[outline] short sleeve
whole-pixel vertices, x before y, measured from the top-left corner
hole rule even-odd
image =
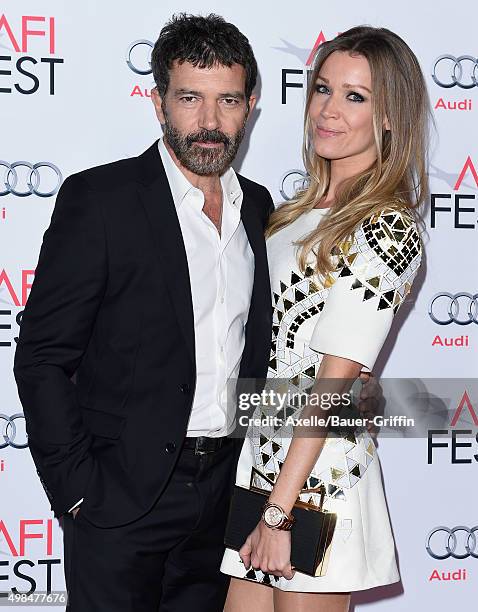
[[[338,265],[333,275],[334,281],[330,289],[320,316],[310,340],[310,348],[318,352],[347,358],[363,365],[365,369],[371,370],[388,334],[395,314],[409,293],[421,261],[422,248],[419,233],[415,222],[406,211],[388,210],[363,222],[350,240],[340,244],[338,250]]]

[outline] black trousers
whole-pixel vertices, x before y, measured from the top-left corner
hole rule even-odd
[[[67,612],[222,612],[230,578],[219,571],[224,549],[223,539],[237,455],[237,440],[231,440],[214,453],[198,455],[192,450],[183,449],[167,487],[151,511],[135,522],[118,528],[99,528],[91,524],[79,511],[74,520],[71,515],[66,515],[64,521],[65,575],[69,601]]]

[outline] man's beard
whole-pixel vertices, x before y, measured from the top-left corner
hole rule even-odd
[[[245,120],[241,129],[232,136],[228,136],[219,130],[209,130],[203,129],[184,135],[175,127],[171,124],[166,115],[166,119],[163,129],[165,139],[170,146],[179,162],[187,169],[195,174],[203,176],[210,175],[220,175],[230,166],[237,153],[245,132]],[[222,147],[207,148],[197,145],[198,142],[223,143]]]

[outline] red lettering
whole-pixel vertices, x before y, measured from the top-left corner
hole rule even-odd
[[[441,580],[440,576],[438,572],[439,571],[435,569],[429,578],[429,581],[436,580]]]
[[[439,98],[437,102],[434,107],[435,110],[439,108],[447,109],[446,108],[445,102],[443,98]]]
[[[54,54],[55,52],[55,22],[54,17],[50,17],[49,20],[49,28],[50,34],[49,41],[50,49],[49,47],[50,54]]]
[[[135,86],[130,96],[131,97],[135,95],[140,95],[138,96],[143,97],[143,95],[140,87],[139,88],[139,85]]]
[[[13,556],[18,556],[18,552],[16,550],[12,540],[5,525],[3,520],[0,520],[0,534],[4,534],[3,535],[8,546]]]
[[[33,279],[31,283],[28,282],[28,276],[33,275],[34,277],[35,271],[36,270],[22,270],[22,306],[24,306],[28,298],[27,291],[32,288]]]
[[[12,285],[5,270],[2,270],[1,274],[0,272],[0,287],[3,281],[4,282],[6,286],[8,291],[10,294],[13,301],[16,306],[20,306],[20,303],[17,296],[16,295]]]
[[[326,39],[324,34],[322,30],[317,38],[313,47],[306,62],[306,66],[310,66],[312,63],[318,48],[322,43],[326,42]]]
[[[45,36],[46,32],[38,30],[28,30],[28,21],[39,22],[44,22],[46,17],[34,16],[22,16],[22,50],[24,53],[28,51],[28,36]]]
[[[470,156],[468,156],[466,161],[454,187],[454,191],[458,190],[468,169],[471,171],[477,187],[478,187],[478,174],[472,161]]]
[[[42,539],[44,534],[38,533],[28,533],[25,528],[30,525],[42,525],[44,521],[40,520],[32,520],[20,519],[20,556],[25,556],[25,548],[26,540],[31,539]]]
[[[10,27],[5,15],[3,13],[0,19],[0,32],[3,27],[4,27],[10,40],[13,46],[14,50],[18,53],[20,52],[20,48],[16,40],[12,30]]]
[[[455,427],[460,417],[462,411],[465,405],[466,404],[475,425],[478,426],[478,417],[472,405],[469,397],[467,392],[465,391],[453,417],[451,421],[451,427]]]
[[[53,522],[50,518],[47,521],[47,553],[46,551],[47,556],[51,556],[53,553],[52,549],[53,547]]]

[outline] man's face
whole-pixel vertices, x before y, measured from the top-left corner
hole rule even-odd
[[[254,95],[247,100],[245,96],[245,69],[236,63],[229,67],[217,65],[210,68],[195,67],[189,62],[179,63],[176,59],[170,71],[170,81],[165,97],[161,98],[155,88],[152,96],[158,118],[162,125],[166,142],[170,146],[180,163],[190,171],[198,175],[217,175],[225,171],[236,155],[244,134],[246,120],[256,101]]]

